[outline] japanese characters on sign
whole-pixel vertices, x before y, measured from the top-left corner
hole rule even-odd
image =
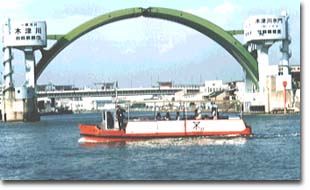
[[[3,40],[4,46],[9,47],[25,47],[29,46],[36,47],[36,46],[41,47],[45,47],[47,43],[46,40],[47,39],[46,34],[46,24],[44,21],[34,22],[10,22],[10,20],[2,27],[5,27],[3,31]]]

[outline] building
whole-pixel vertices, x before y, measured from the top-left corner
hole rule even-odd
[[[65,91],[74,90],[78,90],[78,88],[76,87],[73,86],[75,85],[55,85],[51,83],[47,84],[39,85],[36,86],[38,92],[39,91]]]
[[[201,86],[200,88],[200,92],[205,93],[203,94],[207,95],[213,92],[216,92],[224,90],[226,87],[223,83],[223,81],[221,80],[212,80],[208,81],[205,81],[204,86]]]
[[[160,89],[167,88],[172,88],[173,84],[172,81],[160,81],[159,80],[158,85]]]

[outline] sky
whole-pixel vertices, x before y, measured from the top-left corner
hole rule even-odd
[[[57,84],[68,84],[80,87],[86,86],[93,87],[94,83],[118,81],[120,87],[148,87],[152,85],[156,85],[157,81],[172,81],[178,84],[200,84],[207,80],[221,80],[225,81],[240,80],[244,78],[243,71],[238,62],[218,44],[206,36],[188,27],[172,22],[159,19],[139,17],[112,23],[101,27],[86,34],[65,48],[46,68],[38,80],[38,84],[52,83]],[[226,30],[242,29],[244,21],[251,15],[280,15],[282,10],[288,11],[290,18],[290,30],[292,38],[291,48],[292,52],[290,64],[300,64],[300,2],[295,0],[274,0],[271,4],[270,0],[251,1],[243,0],[197,0],[193,1],[183,0],[86,0],[47,1],[41,0],[0,0],[0,23],[4,22],[5,18],[10,17],[12,21],[43,20],[47,22],[47,34],[65,34],[84,22],[102,14],[121,9],[135,7],[163,7],[186,11],[209,20]],[[25,73],[23,53],[18,50],[14,50],[14,57],[13,64],[15,86],[21,86],[25,80]],[[279,51],[280,43],[275,43],[270,50],[270,64],[278,64],[281,58]],[[243,35],[237,37],[243,44]],[[49,41],[47,49],[55,42]],[[39,60],[39,53],[36,60]]]

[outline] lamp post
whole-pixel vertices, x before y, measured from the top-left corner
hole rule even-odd
[[[287,81],[283,81],[284,93],[283,91],[284,95],[284,114],[286,114],[286,91]]]

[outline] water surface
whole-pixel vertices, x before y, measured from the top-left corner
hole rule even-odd
[[[101,114],[92,114],[82,114],[51,116],[41,117],[41,122],[31,123],[0,123],[0,180],[7,180],[300,180],[300,115],[253,115],[244,117],[247,123],[251,125],[254,135],[248,138],[241,137],[233,138],[182,138],[153,140],[125,143],[103,144],[95,146],[83,146],[77,142],[80,138],[79,131],[77,127],[78,123],[100,123]]]

